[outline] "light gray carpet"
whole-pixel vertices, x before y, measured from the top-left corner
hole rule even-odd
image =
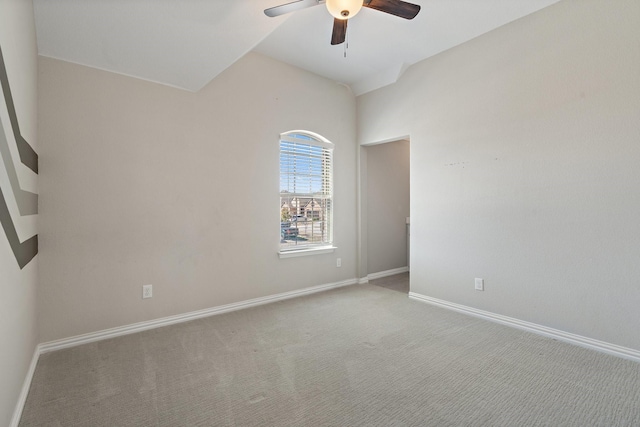
[[[404,293],[404,294],[408,294],[410,290],[410,276],[408,272],[394,275],[372,280],[369,281],[369,284],[382,287]]]
[[[356,285],[336,290],[44,354],[39,360],[20,426],[640,426],[640,364],[585,349],[410,300],[404,294],[372,285]]]

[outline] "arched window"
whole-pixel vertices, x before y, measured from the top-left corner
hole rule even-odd
[[[292,131],[281,134],[280,142],[280,251],[294,250],[332,246],[332,205],[333,191],[332,178],[333,144],[319,135],[305,131]]]

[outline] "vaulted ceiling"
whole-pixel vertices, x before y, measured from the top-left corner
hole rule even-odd
[[[364,9],[349,21],[347,50],[345,45],[330,46],[333,19],[323,4],[275,18],[266,17],[263,10],[292,0],[34,0],[38,49],[41,55],[127,75],[196,92],[249,51],[255,51],[350,86],[356,95],[393,83],[410,65],[555,3],[560,0],[411,0],[423,8],[414,20],[406,20],[370,9]]]

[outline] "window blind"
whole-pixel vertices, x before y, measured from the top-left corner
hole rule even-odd
[[[332,229],[331,231],[333,184],[332,179],[333,145],[302,133],[289,133],[281,136],[280,145],[280,195],[281,217],[281,249],[299,249],[303,247],[332,244]]]

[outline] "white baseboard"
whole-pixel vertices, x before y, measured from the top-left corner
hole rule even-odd
[[[34,350],[31,362],[24,380],[22,388],[17,402],[14,411],[13,416],[10,422],[9,427],[18,427],[18,426],[29,391],[30,387],[35,371],[39,357],[40,353],[40,346],[38,345]]]
[[[367,276],[367,281],[385,277],[397,274],[404,273],[409,271],[409,266],[404,266],[406,267],[402,267],[388,270],[369,274]]]
[[[571,333],[555,329],[529,322],[509,317],[438,299],[419,294],[414,292],[409,292],[409,298],[437,306],[513,327],[556,339],[583,347],[612,355],[637,362],[640,362],[640,351],[597,340]]]
[[[358,283],[356,278],[343,281],[315,286],[298,290],[252,299],[196,311],[181,314],[137,323],[108,329],[39,344],[40,353],[44,353],[115,337],[121,336],[201,318],[265,304],[311,294]]]
[[[369,281],[368,277],[363,277],[365,278],[359,278],[358,280],[358,284],[367,284]]]

